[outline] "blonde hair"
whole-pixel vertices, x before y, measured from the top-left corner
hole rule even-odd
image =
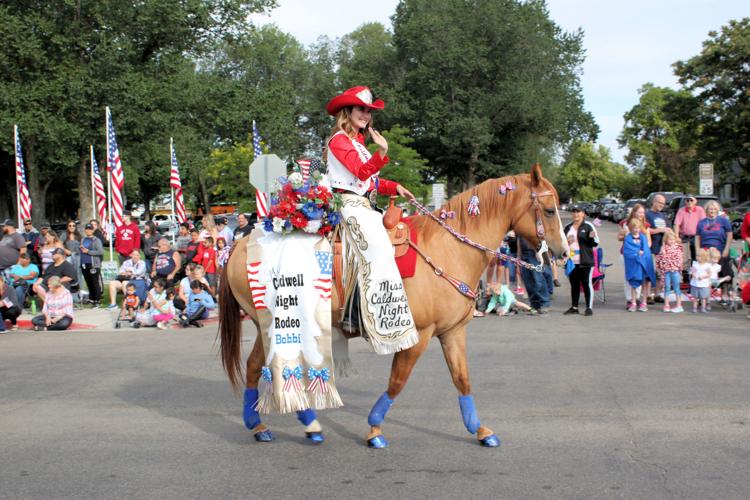
[[[50,288],[55,288],[61,286],[61,282],[60,277],[56,276],[51,276],[48,280],[47,284],[49,289]]]
[[[663,237],[664,242],[667,243],[670,239],[674,242],[679,244],[681,241],[677,234],[671,229],[667,229],[664,234]]]
[[[637,228],[639,229],[643,226],[640,220],[636,218],[633,218],[629,220],[627,224],[629,229],[632,230]]]
[[[696,258],[697,262],[702,263],[706,263],[708,260],[709,256],[709,252],[705,249],[701,248],[696,251]]]
[[[708,250],[711,260],[719,260],[721,257],[721,252],[716,248],[712,247],[708,249]]]
[[[339,110],[334,116],[335,123],[328,138],[326,140],[323,152],[323,157],[327,162],[328,144],[338,132],[342,132],[350,138],[354,138],[361,131],[355,127],[350,119],[353,106],[348,106]],[[369,122],[370,127],[373,123],[372,117]]]
[[[706,212],[712,207],[716,208],[717,212],[717,213],[721,211],[721,207],[719,203],[715,200],[711,200],[705,204],[705,210]]]

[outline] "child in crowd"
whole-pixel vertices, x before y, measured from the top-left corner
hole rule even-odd
[[[492,295],[486,311],[488,313],[496,312],[500,316],[507,316],[516,312],[515,309],[519,309],[526,312],[531,312],[532,308],[528,305],[517,300],[514,294],[507,285],[500,283],[494,283],[489,285],[492,291]]]
[[[696,252],[696,261],[693,262],[690,272],[691,280],[690,282],[693,307],[691,312],[695,313],[698,312],[698,300],[701,304],[701,313],[707,313],[707,301],[710,296],[711,270],[710,256],[708,250],[699,248]]]
[[[200,281],[194,279],[190,284],[191,291],[187,305],[184,313],[179,316],[179,320],[182,327],[186,327],[190,325],[202,328],[202,324],[197,320],[207,318],[210,310],[215,309],[215,304],[213,299],[210,294],[206,291]]]
[[[632,312],[636,311],[637,297],[638,288],[649,280],[653,285],[656,281],[652,258],[648,240],[642,232],[642,224],[639,219],[633,218],[628,223],[628,234],[625,236],[623,244],[623,257],[625,264],[625,277],[631,288],[631,299],[627,311]],[[648,310],[646,302],[647,293],[643,293],[637,310],[643,312]]]
[[[128,284],[126,288],[126,294],[122,303],[121,318],[123,320],[134,321],[136,318],[136,313],[140,304],[140,298],[136,294],[136,288],[134,284]]]
[[[199,249],[193,261],[203,266],[205,272],[206,278],[212,289],[216,289],[217,275],[217,254],[214,248],[214,240],[212,236],[207,236],[202,243],[203,246]]]
[[[157,316],[165,314],[169,314],[169,319],[174,316],[171,302],[167,299],[167,281],[163,278],[159,278],[154,281],[152,289],[148,293],[143,305],[137,316],[137,321],[131,325],[136,328],[143,326],[156,326],[158,321]],[[163,320],[167,321],[166,317],[162,317]]]
[[[217,246],[217,263],[220,270],[224,268],[228,260],[230,252],[230,247],[228,247],[224,238],[223,237],[219,237],[216,244]]]
[[[156,322],[156,327],[162,330],[166,330],[169,323],[175,316],[175,310],[173,302],[175,295],[174,288],[169,288],[166,292],[166,301],[160,305],[162,306],[154,311],[153,318]]]
[[[683,246],[681,241],[672,229],[667,229],[664,234],[662,246],[660,254],[656,258],[656,264],[665,281],[664,304],[664,312],[680,313],[684,311],[682,304],[682,294],[680,288],[680,284],[682,279],[683,259]],[[676,306],[670,309],[670,302],[669,295],[672,290],[675,294],[676,300]]]

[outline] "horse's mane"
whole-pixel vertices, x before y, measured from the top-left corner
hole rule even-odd
[[[517,174],[495,179],[489,179],[451,198],[440,208],[434,211],[434,215],[440,215],[441,210],[455,213],[455,218],[445,220],[452,227],[463,234],[471,227],[486,219],[487,215],[500,213],[507,203],[509,198],[517,191],[510,191],[505,195],[500,194],[499,188],[509,180],[517,189],[528,182],[529,174]],[[427,216],[421,216],[422,223],[417,225],[420,230],[420,238],[428,239],[438,233],[444,232],[443,228],[435,222],[427,223]],[[480,215],[477,217],[468,215],[467,209],[470,199],[475,193],[479,198]]]

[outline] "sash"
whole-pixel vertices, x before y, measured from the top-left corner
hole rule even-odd
[[[342,225],[343,282],[346,292],[345,309],[353,306],[355,284],[359,286],[360,330],[374,351],[379,354],[388,354],[412,347],[419,342],[419,336],[412,317],[401,277],[394,258],[394,249],[383,226],[381,214],[372,209],[370,202],[362,196],[342,194]]]
[[[336,388],[331,350],[331,292],[332,252],[328,240],[318,235],[297,233],[282,235],[255,228],[247,242],[247,267],[248,283],[258,317],[265,358],[259,385],[259,398],[257,409],[260,413],[286,413],[312,408],[317,409],[336,408],[343,404]]]

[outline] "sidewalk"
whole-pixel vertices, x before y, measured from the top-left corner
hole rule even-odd
[[[103,308],[75,308],[74,322],[69,330],[111,331],[114,330],[114,322],[120,309],[110,310]],[[31,320],[33,316],[31,313],[25,310],[23,314],[19,317],[17,322],[19,330],[32,330]],[[214,323],[218,323],[218,308],[210,313],[210,317],[200,321],[205,325],[209,325]],[[125,322],[121,322],[122,329],[133,329]],[[172,324],[169,328],[179,328],[177,324]]]

